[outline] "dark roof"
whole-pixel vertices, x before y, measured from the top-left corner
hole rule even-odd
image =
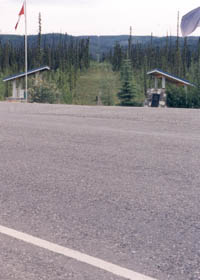
[[[163,71],[159,69],[156,69],[152,70],[146,73],[149,75],[160,76],[162,77],[163,76],[168,80],[172,82],[173,82],[184,85],[191,86],[195,86],[195,85],[186,80],[173,75]]]
[[[27,76],[26,75],[26,73],[24,72],[22,73],[20,73],[15,75],[9,76],[3,79],[4,82],[13,80]],[[42,67],[33,69],[28,71],[27,74],[28,75],[35,74],[35,73],[47,70],[50,70],[50,67],[48,66],[44,66]]]

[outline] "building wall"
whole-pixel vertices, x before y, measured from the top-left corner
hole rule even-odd
[[[160,96],[159,106],[157,107],[165,107],[167,106],[166,102],[167,100],[166,93],[165,89],[157,88],[150,88],[152,89],[147,89],[147,97],[145,101],[145,106],[151,107],[152,103],[152,100],[153,94],[159,94]]]
[[[22,81],[20,80],[15,80],[13,81],[12,82],[13,87],[12,94],[12,98],[15,99],[24,99],[24,91],[26,90],[22,89]]]

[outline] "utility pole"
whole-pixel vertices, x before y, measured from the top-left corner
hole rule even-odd
[[[128,43],[128,49],[127,58],[129,58],[130,60],[131,54],[132,40],[132,26],[130,26],[130,33]]]
[[[179,37],[179,26],[180,16],[180,12],[178,10],[177,19],[177,37]]]
[[[181,75],[181,56],[179,42],[179,12],[178,10],[177,19],[177,32],[176,47],[176,62],[175,60],[176,64],[175,67],[176,71],[176,75],[179,76]]]

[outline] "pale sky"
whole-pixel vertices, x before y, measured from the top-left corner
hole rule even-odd
[[[38,15],[41,11],[42,21],[42,33],[60,32],[72,35],[115,35],[128,34],[131,25],[133,29],[133,35],[150,35],[152,31],[154,36],[166,36],[167,32],[172,35],[176,35],[177,23],[177,14],[180,10],[180,19],[186,13],[200,5],[199,1],[195,0],[145,0],[58,0],[27,0],[28,34],[38,34]],[[18,14],[23,4],[23,0],[0,0],[0,9],[1,13],[0,20],[0,34],[24,34],[24,18],[22,15],[17,31],[14,28],[18,18]],[[191,35],[200,36],[200,27]]]

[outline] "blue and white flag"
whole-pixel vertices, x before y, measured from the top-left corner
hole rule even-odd
[[[189,35],[190,34],[195,31],[196,28],[200,26],[200,7],[197,8],[191,11],[182,17],[181,26],[181,30],[182,34],[184,37]]]

